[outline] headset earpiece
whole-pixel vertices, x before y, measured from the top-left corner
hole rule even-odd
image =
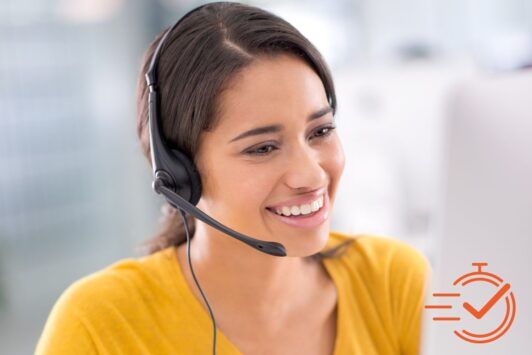
[[[191,159],[184,153],[178,149],[171,149],[165,142],[161,130],[159,115],[159,105],[158,94],[156,85],[150,86],[149,103],[149,131],[151,155],[154,177],[152,187],[159,194],[159,187],[162,185],[167,187],[195,206],[200,199],[202,189],[201,178],[195,165]]]
[[[169,169],[165,169],[171,176],[175,184],[174,191],[195,206],[201,197],[202,187],[200,175],[194,163],[182,151],[175,149],[171,149],[169,154],[172,158],[172,161],[169,165]]]
[[[162,128],[160,124],[156,69],[163,43],[170,32],[185,18],[192,13],[199,10],[208,4],[205,4],[190,11],[186,14],[169,29],[168,29],[159,42],[153,54],[149,68],[145,76],[149,93],[148,114],[149,112],[149,126],[150,148],[154,179],[152,185],[153,188],[158,194],[160,185],[166,186],[187,201],[193,205],[197,204],[201,196],[202,186],[200,176],[196,167],[192,160],[180,150],[169,148],[165,142],[162,133]],[[174,204],[167,198],[167,200],[172,206]]]

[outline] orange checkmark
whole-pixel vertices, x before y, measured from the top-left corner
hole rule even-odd
[[[463,307],[468,311],[475,317],[478,319],[482,318],[495,304],[509,289],[510,288],[510,284],[506,283],[503,287],[502,286],[492,298],[478,311],[472,306],[467,302],[464,302]]]

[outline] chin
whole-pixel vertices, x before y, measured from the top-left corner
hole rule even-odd
[[[308,230],[296,231],[284,236],[279,242],[285,246],[287,251],[287,256],[296,257],[304,257],[312,255],[321,251],[326,247],[329,236],[329,223],[324,223],[321,227],[314,230]]]

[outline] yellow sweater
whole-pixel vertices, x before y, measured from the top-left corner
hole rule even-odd
[[[36,354],[181,354],[188,355],[212,353],[212,323],[208,312],[194,295],[185,279],[172,247],[151,255],[121,260],[75,282],[64,291],[52,309],[36,348]],[[430,269],[427,259],[418,251],[404,242],[380,236],[368,235],[347,235],[332,231],[327,246],[331,247],[349,238],[357,237],[343,256],[323,261],[339,292],[337,326],[334,355],[377,355],[398,354],[413,355],[419,353],[423,300]],[[241,355],[237,348],[218,329],[217,338],[217,354],[222,355]]]

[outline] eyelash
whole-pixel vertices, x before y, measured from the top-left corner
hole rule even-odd
[[[275,150],[279,149],[272,144],[266,144],[264,145],[252,150],[246,151],[245,154],[253,156],[264,156],[268,155]],[[318,128],[315,132],[327,129],[326,133],[325,133],[321,135],[317,136],[317,138],[323,138],[321,139],[328,137],[333,131],[337,127],[334,125],[328,125],[330,126],[326,126]],[[267,147],[271,147],[275,148],[267,152],[259,152],[260,149],[266,148]]]

